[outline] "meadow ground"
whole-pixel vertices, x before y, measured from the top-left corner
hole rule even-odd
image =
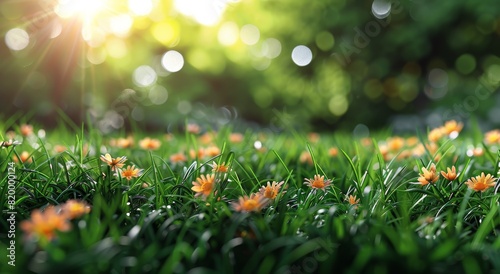
[[[1,273],[340,273],[500,273],[500,219],[498,190],[500,131],[482,132],[471,124],[463,131],[462,124],[454,122],[410,136],[393,136],[390,131],[373,134],[370,138],[353,138],[352,134],[327,134],[241,130],[228,127],[215,131],[189,123],[182,132],[170,134],[147,134],[138,130],[105,136],[87,127],[68,126],[46,131],[39,127],[11,121],[1,126],[0,187],[2,206],[0,253]]]

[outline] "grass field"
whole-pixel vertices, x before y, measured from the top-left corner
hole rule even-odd
[[[215,131],[192,124],[173,134],[147,134],[138,130],[104,136],[88,127],[63,126],[48,131],[16,121],[8,121],[0,127],[2,146],[0,153],[0,188],[3,211],[0,249],[2,273],[336,273],[500,273],[500,220],[498,187],[500,132],[482,132],[470,123],[463,131],[461,124],[451,123],[410,136],[393,136],[389,131],[376,133],[368,138],[353,138],[352,134],[340,133],[322,134],[287,131],[282,132],[243,130],[227,127]]]

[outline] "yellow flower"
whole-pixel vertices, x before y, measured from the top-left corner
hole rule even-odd
[[[124,162],[128,159],[124,156],[122,157],[112,158],[110,154],[108,153],[104,154],[106,155],[101,155],[100,159],[104,162],[109,166],[110,166],[112,171],[114,171],[123,167],[124,166]]]
[[[193,186],[191,189],[196,192],[195,197],[197,197],[201,196],[204,198],[208,197],[211,193],[213,188],[214,188],[215,174],[211,174],[206,176],[202,175],[195,180],[197,181],[192,182]]]
[[[282,181],[278,183],[274,181],[271,183],[272,182],[267,182],[267,185],[260,188],[259,193],[264,197],[270,199],[275,199],[277,196],[279,192],[281,187],[284,183],[284,181]]]
[[[405,142],[405,141],[403,138],[399,137],[396,136],[396,137],[389,138],[387,141],[387,145],[390,151],[394,151],[392,152],[399,151],[404,146]]]
[[[451,181],[455,180],[457,177],[456,169],[455,166],[452,166],[452,168],[447,168],[447,172],[441,171],[441,175],[448,180]]]
[[[246,196],[239,197],[239,198],[238,202],[234,202],[233,201],[232,206],[235,211],[244,212],[257,212],[259,211],[267,205],[268,201],[268,200],[259,193],[254,193],[249,196],[251,197],[244,195]]]
[[[418,179],[418,180],[422,186],[424,186],[430,183],[434,183],[438,180],[439,176],[439,175],[436,171],[436,169],[435,164],[432,164],[429,169],[427,169],[424,167],[422,167],[422,173]]]
[[[480,173],[482,174],[475,177],[470,178],[469,180],[464,183],[467,184],[469,188],[475,191],[479,191],[483,192],[487,190],[488,188],[496,186],[495,185],[495,178],[490,174],[485,175],[484,172]]]
[[[121,171],[121,176],[125,178],[130,181],[131,179],[135,177],[136,178],[140,176],[143,170],[135,168],[135,165],[130,166],[130,164],[127,168]]]
[[[213,172],[220,173],[227,173],[229,169],[229,165],[226,165],[225,162],[224,162],[219,165],[214,161],[213,162],[211,165],[212,169]]]
[[[68,219],[74,219],[79,217],[90,212],[90,207],[86,202],[75,200],[68,200],[67,202],[62,205],[62,213],[65,214]]]
[[[306,178],[304,184],[305,184],[314,189],[320,189],[324,191],[326,191],[326,187],[327,187],[331,184],[331,180],[329,179],[325,180],[323,176],[318,175],[314,175],[314,177],[315,178],[311,179]]]
[[[26,220],[21,222],[20,225],[21,229],[26,233],[28,237],[32,237],[43,238],[49,240],[49,241],[55,238],[56,231],[62,231],[62,232],[70,230],[71,225],[68,221],[67,217],[59,213],[56,207],[51,206],[51,207],[46,208],[43,212],[37,209],[33,210],[31,214],[31,220]]]
[[[139,141],[139,145],[142,149],[149,150],[155,150],[159,148],[161,146],[161,142],[157,139],[154,139],[147,137]]]

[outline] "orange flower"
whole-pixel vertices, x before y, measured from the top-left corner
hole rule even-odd
[[[424,186],[430,183],[434,183],[438,180],[439,176],[439,175],[436,171],[436,169],[435,164],[432,164],[429,169],[427,169],[424,167],[422,167],[422,173],[418,179],[418,180],[422,186]]]
[[[226,165],[225,162],[224,162],[219,165],[214,161],[213,162],[211,166],[212,167],[212,171],[219,173],[227,173],[229,169],[229,165]]]
[[[441,175],[448,180],[451,181],[455,180],[457,177],[456,169],[455,166],[452,166],[452,168],[447,168],[447,172],[441,171]]]
[[[411,136],[413,137],[409,137],[405,140],[406,146],[411,147],[413,147],[419,144],[419,139],[415,136]]]
[[[179,153],[173,154],[170,156],[170,160],[172,163],[176,163],[185,162],[187,161],[187,159],[184,153],[180,152]]]
[[[34,237],[46,239],[50,241],[55,238],[56,231],[60,231],[62,232],[70,230],[71,225],[65,215],[59,213],[56,207],[51,206],[46,208],[43,212],[37,209],[33,210],[31,214],[31,220],[26,220],[21,222],[20,225],[21,229],[26,233],[28,237]]]
[[[202,175],[196,179],[196,182],[192,182],[193,186],[191,189],[196,192],[195,197],[197,197],[201,196],[204,198],[208,197],[211,193],[213,188],[214,188],[215,174],[211,174],[206,176]]]
[[[320,140],[320,136],[319,134],[315,132],[312,132],[307,135],[308,140],[312,143],[316,143]]]
[[[90,207],[86,202],[75,200],[69,200],[67,201],[62,206],[62,213],[69,219],[74,219],[79,217],[90,212],[91,208]]]
[[[191,149],[190,148],[189,154],[192,159],[198,158],[196,159],[201,159],[205,157],[205,150],[203,148],[199,148],[197,152],[195,150]]]
[[[338,155],[338,148],[334,147],[330,147],[332,148],[329,148],[328,153],[329,156],[334,157]]]
[[[126,138],[122,138],[114,139],[110,140],[110,145],[114,147],[125,148],[130,148],[134,145],[134,141],[132,137],[130,136]]]
[[[110,154],[108,153],[104,154],[106,155],[102,155],[101,154],[100,159],[104,162],[109,166],[110,166],[112,171],[114,171],[123,167],[124,166],[124,162],[128,159],[124,156],[122,157],[112,158]]]
[[[186,131],[193,134],[198,134],[200,132],[200,128],[197,124],[191,123],[187,125]]]
[[[439,141],[443,136],[445,132],[444,131],[442,127],[441,127],[431,130],[428,134],[428,139],[429,141],[434,143]]]
[[[55,145],[54,147],[54,151],[57,153],[61,153],[67,150],[67,147],[66,147],[62,145]]]
[[[28,124],[24,124],[20,126],[20,130],[21,134],[22,135],[26,137],[32,135],[33,133],[33,126]]]
[[[305,184],[314,189],[320,189],[324,191],[326,191],[326,188],[331,184],[331,180],[329,179],[325,180],[323,176],[318,175],[314,175],[314,177],[315,178],[311,179],[306,178],[304,184]]]
[[[260,194],[264,197],[270,199],[275,199],[277,196],[279,192],[281,187],[284,183],[284,181],[282,181],[278,183],[274,181],[271,183],[269,182],[268,181],[266,186],[262,186],[259,191]]]
[[[251,197],[244,195],[246,196],[239,197],[238,202],[234,202],[233,201],[232,206],[235,211],[244,212],[258,212],[267,205],[267,204],[269,200],[264,197],[259,193],[254,193],[249,196]]]
[[[348,201],[350,205],[358,205],[360,201],[360,199],[356,199],[358,198],[354,195],[350,195],[347,197],[347,201]]]
[[[135,177],[136,178],[140,176],[143,170],[135,168],[135,165],[130,166],[130,164],[128,167],[121,172],[121,176],[125,178],[130,181],[131,179]]]
[[[392,137],[387,140],[387,145],[390,151],[398,151],[404,146],[405,142],[405,141],[403,138],[399,137]]]
[[[442,128],[445,134],[449,135],[451,138],[453,135],[457,136],[463,128],[463,124],[462,123],[458,123],[454,120],[450,120],[449,122],[448,120]]]
[[[25,151],[24,151],[19,155],[19,159],[17,156],[13,156],[13,161],[17,163],[21,162],[22,163],[32,163],[33,161],[29,152]]]
[[[310,165],[314,164],[313,163],[312,157],[309,152],[310,151],[304,151],[300,154],[299,161],[302,163],[306,163],[306,162]]]
[[[157,139],[152,139],[148,137],[145,138],[139,141],[139,145],[142,149],[149,150],[156,150],[161,146],[161,142]]]
[[[221,152],[221,150],[216,146],[210,146],[206,148],[205,149],[205,154],[210,157],[214,157],[220,154]]]
[[[242,134],[240,133],[231,133],[229,136],[229,141],[232,143],[240,143],[242,142],[244,138]]]
[[[488,188],[496,186],[495,185],[495,179],[491,174],[487,174],[486,177],[483,171],[481,174],[475,177],[470,178],[469,180],[464,183],[467,184],[469,188],[475,191],[479,191],[483,192],[487,190]]]
[[[496,129],[485,133],[485,137],[484,137],[486,145],[487,144],[496,144],[500,143],[500,130]]]
[[[199,137],[199,139],[201,143],[206,145],[212,143],[212,142],[214,138],[215,133],[209,132],[207,132],[205,133]]]

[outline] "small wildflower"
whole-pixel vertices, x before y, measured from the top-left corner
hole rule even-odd
[[[307,135],[308,140],[312,143],[316,143],[320,140],[320,136],[319,134],[315,132],[312,132]]]
[[[198,151],[196,151],[192,149],[190,149],[189,154],[192,159],[201,159],[205,157],[205,150],[203,148],[199,148]]]
[[[320,189],[324,191],[326,191],[326,188],[331,184],[331,180],[329,179],[327,179],[325,180],[324,176],[316,175],[315,174],[313,179],[310,179],[306,178],[304,184],[305,184],[314,189]]]
[[[221,150],[216,146],[210,146],[206,148],[205,149],[205,154],[209,157],[214,157],[220,154],[221,152]]]
[[[69,219],[74,219],[79,217],[90,212],[90,206],[86,203],[82,201],[74,200],[68,200],[67,202],[62,205],[62,213]]]
[[[422,173],[418,179],[418,180],[422,186],[424,186],[430,183],[434,183],[438,180],[439,176],[439,175],[436,171],[436,169],[435,164],[432,164],[429,169],[422,167]]]
[[[109,166],[110,166],[112,171],[114,171],[123,167],[124,166],[124,162],[128,159],[124,156],[122,157],[112,158],[110,154],[108,153],[104,154],[106,155],[101,155],[100,159],[104,162]]]
[[[356,207],[359,203],[360,201],[359,197],[358,199],[355,195],[350,195],[347,197],[347,201],[348,201],[350,205],[355,205]]]
[[[244,195],[246,196],[239,197],[238,202],[234,202],[233,201],[232,206],[235,211],[244,212],[258,212],[267,205],[268,200],[259,193],[254,193],[249,196]]]
[[[25,137],[29,136],[33,134],[33,126],[28,124],[24,124],[20,126],[20,131],[21,135],[23,135]]]
[[[408,137],[405,141],[407,147],[413,147],[419,144],[419,139],[415,136],[411,136],[413,137]]]
[[[192,182],[193,186],[191,189],[196,192],[195,197],[197,197],[201,196],[204,198],[208,197],[211,193],[213,188],[214,188],[215,174],[211,174],[206,176],[202,175]]]
[[[45,239],[50,241],[55,238],[56,232],[57,230],[62,232],[70,230],[71,226],[67,218],[63,215],[59,213],[57,207],[50,207],[46,208],[43,212],[37,209],[32,211],[30,220],[21,221],[20,226],[21,228],[28,237],[34,237],[38,239]]]
[[[211,165],[212,169],[213,172],[220,173],[227,173],[229,169],[229,165],[226,165],[225,162],[224,162],[219,165],[214,161],[213,162]]]
[[[470,178],[469,180],[464,183],[467,184],[469,188],[475,191],[479,191],[483,192],[487,190],[488,188],[496,186],[495,185],[495,178],[490,174],[485,175],[484,172],[480,173],[482,174],[475,177]]]
[[[20,142],[19,141],[10,139],[11,140],[0,142],[0,146],[3,148],[6,148],[12,146],[20,145],[22,143]]]
[[[441,171],[441,175],[449,181],[452,181],[456,179],[457,177],[456,169],[455,166],[452,166],[452,168],[447,168],[447,172]]]
[[[173,163],[180,163],[188,161],[184,153],[180,152],[178,153],[172,154],[169,159]]]
[[[125,148],[129,148],[133,147],[134,143],[134,141],[132,137],[130,136],[126,138],[122,138],[114,139],[110,140],[110,145],[114,147]]]
[[[29,152],[25,151],[24,151],[18,156],[20,157],[14,156],[13,157],[13,161],[17,163],[21,162],[22,163],[32,163],[33,161]]]
[[[215,134],[211,132],[207,132],[205,133],[199,137],[200,142],[203,144],[207,145],[213,142],[214,136]]]
[[[334,147],[331,147],[330,149],[329,147],[328,154],[331,157],[336,157],[338,154],[338,150],[339,152],[338,148]]]
[[[54,147],[54,151],[57,153],[61,153],[67,150],[67,147],[62,145],[55,145]]]
[[[309,165],[313,165],[313,162],[312,157],[309,152],[310,151],[304,151],[300,154],[299,161],[302,163],[308,163]]]
[[[404,146],[405,142],[405,141],[403,138],[399,137],[392,137],[387,140],[387,145],[390,151],[399,151]]]
[[[264,197],[272,200],[276,198],[279,192],[281,187],[284,183],[284,181],[282,181],[278,183],[274,181],[272,183],[268,181],[266,186],[262,186],[259,190],[259,193]]]
[[[135,165],[130,166],[130,164],[127,168],[121,171],[121,175],[124,179],[125,178],[130,181],[131,179],[135,177],[136,178],[140,176],[142,172],[142,170],[135,167]]]
[[[187,125],[186,130],[188,132],[193,134],[197,134],[200,133],[201,129],[200,128],[197,124],[191,123]]]
[[[450,120],[449,122],[448,120],[442,128],[445,134],[451,137],[456,136],[454,137],[458,136],[458,132],[459,134],[463,127],[463,123],[459,123],[454,120]]]
[[[242,142],[244,138],[242,134],[240,133],[231,133],[229,136],[229,141],[232,143],[240,143]]]
[[[432,130],[428,133],[428,139],[429,141],[434,143],[439,141],[444,135],[445,133],[442,128],[443,127],[439,127]]]
[[[490,145],[493,144],[499,144],[500,142],[500,130],[496,129],[485,133],[485,135],[484,139],[485,143]]]
[[[142,149],[149,150],[156,150],[161,146],[161,142],[157,139],[153,139],[151,138],[147,137],[139,141],[139,145]]]

